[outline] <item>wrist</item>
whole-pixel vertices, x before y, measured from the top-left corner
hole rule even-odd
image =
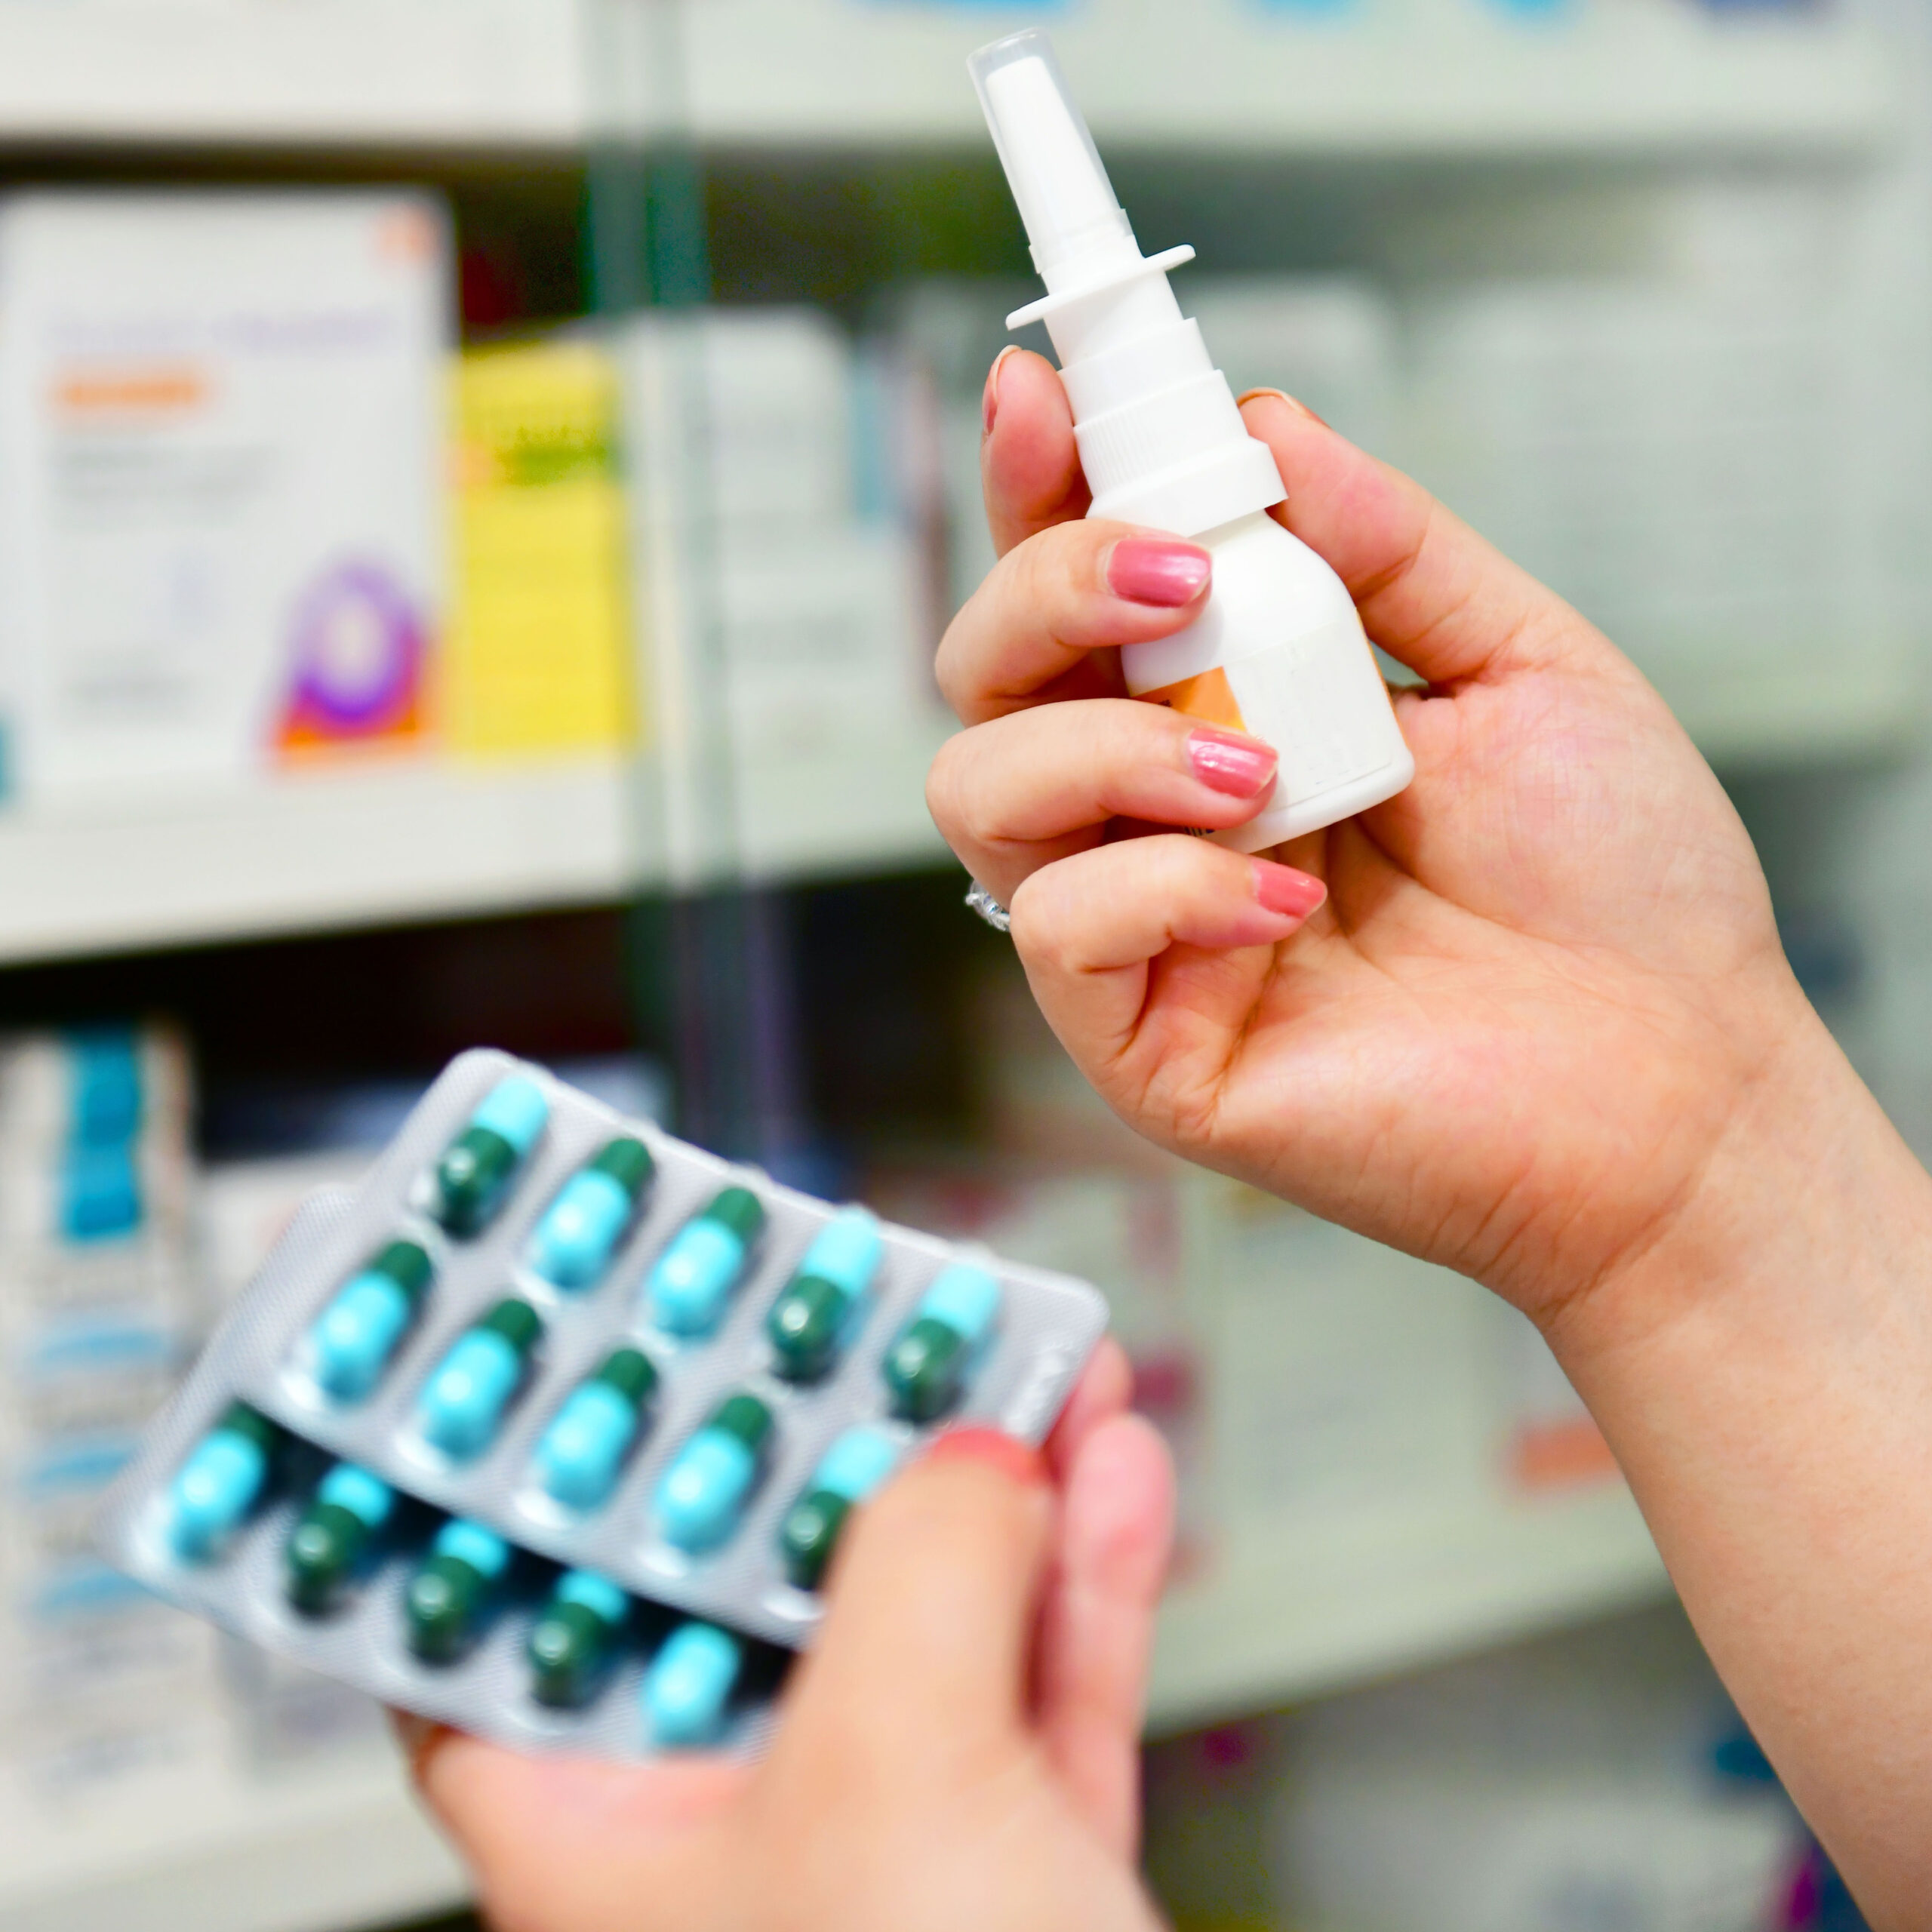
[[[1932,1182],[1809,1010],[1786,1027],[1679,1209],[1547,1326],[1550,1341],[1617,1454],[1692,1620],[1746,1721],[1877,1924],[1913,1925],[1932,1887],[1932,1844],[1922,1827],[1932,1792],[1931,1611],[1923,1590],[1926,1552],[1932,1549],[1932,1444],[1924,1423],[1932,1396]]]
[[[1594,1359],[1641,1347],[1681,1324],[1693,1323],[1715,1339],[1734,1323],[1781,1322],[1836,1329],[1860,1282],[1875,1275],[1891,1287],[1881,1257],[1915,1253],[1918,1268],[1932,1251],[1932,1183],[1817,1017],[1794,986],[1766,999],[1752,1029],[1759,1044],[1740,1057],[1744,1067],[1721,1130],[1679,1195],[1587,1283],[1553,1307],[1545,1332],[1574,1377],[1589,1373]]]

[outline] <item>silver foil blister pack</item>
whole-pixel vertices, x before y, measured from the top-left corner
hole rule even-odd
[[[885,1438],[897,1463],[938,1428],[981,1423],[1034,1444],[1044,1439],[1106,1324],[1106,1303],[1090,1285],[884,1223],[870,1283],[849,1309],[832,1363],[816,1380],[784,1375],[768,1321],[815,1239],[842,1211],[616,1114],[539,1069],[494,1051],[472,1051],[448,1067],[358,1189],[315,1198],[293,1223],[108,1495],[97,1524],[107,1553],[156,1592],[253,1641],[399,1706],[515,1746],[637,1758],[655,1749],[640,1713],[643,1679],[670,1636],[693,1622],[731,1634],[743,1655],[726,1719],[704,1742],[755,1749],[790,1654],[808,1642],[823,1612],[818,1592],[795,1583],[781,1552],[781,1527],[848,1432]],[[656,1373],[613,1487],[595,1507],[566,1507],[537,1480],[537,1451],[561,1408],[620,1349],[639,1352]],[[318,1384],[310,1337],[319,1316],[390,1243],[417,1244],[431,1266],[410,1319],[366,1397],[334,1400]],[[542,1324],[498,1426],[480,1452],[460,1458],[435,1447],[420,1417],[426,1390],[460,1340],[508,1297],[526,1304]],[[749,1500],[715,1547],[679,1548],[662,1530],[665,1474],[729,1396],[743,1392],[770,1417]],[[672,1334],[653,1320],[643,1286],[672,1240],[728,1186],[754,1193],[764,1217],[717,1327],[705,1335]],[[531,1265],[538,1226],[565,1186],[619,1137],[642,1142],[653,1163],[631,1217],[598,1278],[577,1289],[556,1287]],[[997,1309],[945,1412],[912,1419],[891,1398],[885,1364],[942,1275],[997,1280]],[[355,1576],[326,1614],[304,1614],[289,1598],[289,1537],[337,1465],[368,1472],[395,1499]],[[512,1080],[540,1089],[548,1114],[485,1226],[460,1237],[435,1218],[437,1165],[491,1096]],[[192,1560],[178,1552],[170,1524],[180,1472],[238,1403],[274,1427],[269,1477],[235,1527]],[[531,1694],[531,1631],[564,1573],[608,1580],[629,1597],[626,1618],[592,1693],[577,1708],[552,1708]],[[445,1524],[478,1524],[509,1547],[469,1641],[442,1662],[413,1652],[404,1597]]]

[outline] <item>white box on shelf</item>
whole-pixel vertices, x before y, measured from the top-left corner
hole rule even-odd
[[[309,0],[294,6],[268,0],[62,0],[62,4],[0,6],[0,126],[11,138],[317,144],[345,142],[563,147],[582,140],[586,129],[589,51],[580,0]]]
[[[254,788],[268,775],[337,755],[410,755],[429,742],[435,639],[442,604],[443,368],[448,334],[447,235],[437,204],[413,192],[31,194],[0,206],[0,644],[18,790],[31,806],[66,808]]]
[[[889,384],[860,380],[857,349],[824,315],[811,309],[654,315],[629,328],[623,339],[635,565],[663,797],[666,869],[675,883],[739,874],[767,878],[902,863],[938,849],[923,801],[923,774],[949,724],[930,676],[924,561],[916,506],[898,500]]]
[[[1418,466],[1424,481],[1504,551],[1577,604],[1638,665],[1713,758],[1826,755],[1908,743],[1925,715],[1924,648],[1894,619],[1861,548],[1859,429],[1844,400],[1861,339],[1823,274],[1807,281],[1789,272],[1716,291],[1672,277],[1525,279],[1422,294],[1412,311]]]

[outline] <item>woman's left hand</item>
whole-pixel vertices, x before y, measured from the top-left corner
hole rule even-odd
[[[1138,1738],[1153,1612],[1165,1566],[1172,1519],[1172,1473],[1158,1436],[1127,1409],[1130,1377],[1124,1355],[1109,1342],[1091,1366],[1043,1457],[983,1430],[947,1437],[855,1515],[834,1564],[821,1641],[793,1673],[770,1755],[755,1765],[713,1755],[637,1766],[524,1757],[444,1727],[405,1728],[419,1789],[475,1873],[481,1906],[500,1932],[1152,1932],[1160,1922],[1137,1878]]]

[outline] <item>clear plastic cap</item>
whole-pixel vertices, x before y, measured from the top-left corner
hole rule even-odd
[[[968,63],[989,129],[1027,232],[1035,264],[1043,275],[1099,244],[1132,239],[1132,229],[1118,202],[1084,118],[1074,103],[1046,33],[1031,28],[998,40],[973,54]]]

